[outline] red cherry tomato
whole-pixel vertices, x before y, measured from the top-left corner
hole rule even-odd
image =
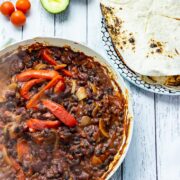
[[[2,3],[0,9],[2,14],[6,16],[10,16],[15,10],[14,5],[13,6],[12,2],[8,1],[6,1]]]
[[[11,22],[16,26],[23,26],[24,25],[26,21],[26,17],[22,11],[16,10],[18,11],[13,12],[10,18]]]
[[[30,10],[31,6],[31,2],[30,4],[29,0],[18,0],[16,3],[16,9],[22,11],[24,13],[26,13]]]

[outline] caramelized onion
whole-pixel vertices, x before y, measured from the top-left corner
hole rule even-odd
[[[78,96],[79,101],[83,100],[83,99],[87,98],[87,94],[85,88],[83,87],[79,87],[79,88],[76,93],[77,98]]]
[[[4,145],[0,145],[0,150],[2,151],[3,157],[5,161],[8,165],[12,166],[12,163],[7,153],[7,150],[5,146]]]
[[[91,124],[91,120],[89,116],[83,116],[80,121],[80,126],[86,126],[90,124]]]
[[[94,155],[91,160],[91,163],[94,165],[99,165],[103,163],[101,159],[98,157]]]
[[[103,136],[106,136],[104,137],[109,138],[109,134],[108,133],[105,129],[104,121],[101,119],[99,121],[99,129]]]
[[[71,93],[74,94],[77,86],[76,80],[72,80],[72,86]]]
[[[97,87],[92,83],[90,83],[91,88],[94,94],[98,93],[97,92]]]
[[[17,131],[18,126],[17,123],[13,122],[12,123],[8,123],[4,128],[3,131],[4,135],[10,137],[11,139],[15,139],[21,135],[21,131]]]
[[[48,66],[47,65],[42,63],[37,64],[34,68],[35,70],[39,70],[44,69]]]
[[[98,105],[96,102],[95,107],[92,112],[92,116],[95,117],[97,113],[99,108],[99,103]]]
[[[20,165],[12,158],[8,156],[7,150],[5,146],[4,145],[0,145],[0,150],[2,151],[3,157],[5,162],[13,168],[14,168],[14,169],[17,173],[17,179],[20,180],[25,180],[25,176],[23,171]]]
[[[0,103],[1,103],[5,101],[5,97],[1,96],[0,97]]]
[[[7,88],[10,90],[16,90],[18,86],[18,84],[14,82],[10,84],[9,84]]]

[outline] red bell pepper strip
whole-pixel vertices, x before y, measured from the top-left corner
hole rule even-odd
[[[53,113],[51,114],[53,114],[61,121],[66,125],[70,127],[72,127],[76,125],[77,125],[78,122],[77,121],[70,113],[66,111],[66,109],[62,106],[52,101],[48,100],[42,100],[43,105]]]
[[[25,99],[28,100],[29,99],[31,95],[30,96],[29,90],[35,85],[40,83],[44,81],[44,79],[35,79],[31,80],[25,83],[21,89],[20,91],[20,95]]]
[[[54,88],[54,92],[57,93],[59,93],[65,90],[65,85],[63,81],[59,81]]]
[[[33,107],[36,106],[38,99],[40,99],[43,95],[45,91],[51,88],[56,85],[56,84],[59,80],[63,80],[63,77],[59,75],[55,77],[45,86],[36,94],[33,96],[27,104],[26,106],[27,108],[28,109]]]
[[[42,52],[42,56],[43,60],[44,60],[48,63],[52,65],[57,65],[57,63],[55,59],[51,57],[50,52],[50,50],[48,49],[43,49]]]
[[[18,139],[17,146],[17,152],[18,158],[20,162],[23,160],[23,157],[27,157],[30,158],[30,148],[27,142],[28,141],[26,141],[23,139]]]
[[[68,65],[66,64],[61,64],[54,66],[55,71],[56,70],[63,69]]]
[[[30,69],[28,70],[27,70],[21,73],[16,76],[17,81],[26,81],[32,78],[39,78],[46,79],[50,79],[50,80],[59,74],[57,71],[51,70],[34,70]]]
[[[17,179],[20,180],[25,180],[25,175],[21,167],[13,158],[8,156],[7,150],[5,146],[1,144],[0,147],[0,151],[2,151],[3,157],[6,163],[12,167],[17,173]]]
[[[46,128],[55,128],[59,127],[60,123],[60,121],[55,121],[45,120],[33,119],[29,119],[26,123],[26,124],[29,129],[29,131],[33,132],[43,130]]]
[[[60,70],[64,73],[63,74],[69,77],[72,77],[73,76],[71,72],[65,69]]]
[[[17,180],[25,180],[25,175],[23,170],[19,164],[12,158],[10,156],[11,164],[12,162],[12,167],[16,170],[17,174]]]

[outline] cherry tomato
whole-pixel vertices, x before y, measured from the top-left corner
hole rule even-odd
[[[24,25],[26,21],[26,17],[22,11],[16,10],[18,11],[13,12],[10,18],[11,22],[16,26],[23,26]]]
[[[28,12],[31,7],[31,2],[30,4],[29,0],[18,0],[16,3],[16,8],[24,13],[27,13],[27,10]]]
[[[8,16],[10,16],[15,10],[14,6],[10,1],[6,1],[2,3],[0,8],[3,15]]]

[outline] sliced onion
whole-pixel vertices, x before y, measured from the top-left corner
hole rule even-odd
[[[37,64],[34,68],[35,70],[39,70],[44,69],[48,66],[47,65],[42,63]]]
[[[106,136],[104,137],[109,138],[109,134],[108,133],[105,129],[104,121],[101,119],[99,121],[99,129],[103,136]]]
[[[94,94],[98,93],[97,92],[97,87],[92,83],[90,83],[91,88]]]
[[[20,132],[18,133],[14,130],[18,127],[17,123],[13,122],[12,122],[10,123],[9,123],[4,127],[3,132],[6,137],[7,135],[12,139],[16,139],[20,134]]]
[[[54,133],[55,137],[54,147],[53,150],[56,151],[58,149],[59,145],[59,140],[60,138],[56,130],[52,129],[51,131]]]
[[[95,117],[97,113],[99,108],[99,103],[98,105],[96,102],[95,107],[92,112],[92,116]]]
[[[7,150],[5,146],[4,145],[0,145],[0,149],[2,152],[4,160],[6,163],[16,170],[17,174],[17,179],[20,180],[25,180],[25,176],[23,171],[20,165],[12,158],[8,156]]]
[[[76,80],[72,80],[72,86],[71,93],[74,94],[76,90],[77,85]]]
[[[86,126],[91,124],[91,118],[88,116],[83,116],[80,121],[80,126]]]
[[[9,129],[12,125],[12,123],[9,123],[5,125],[3,131],[4,135],[7,136],[8,134],[6,133],[10,133],[8,131]]]
[[[77,98],[78,96],[79,101],[83,100],[83,99],[87,98],[87,94],[85,88],[83,87],[79,87],[79,88],[76,93]]]
[[[15,139],[17,136],[17,134],[15,132],[15,128],[17,128],[17,125],[13,123],[9,128],[8,131],[9,131],[9,135],[11,139]]]
[[[94,165],[99,165],[103,163],[101,159],[98,157],[94,155],[91,160],[91,163]]]
[[[14,82],[10,84],[9,84],[7,88],[10,90],[16,90],[18,86],[18,84]]]
[[[0,96],[0,103],[4,102],[5,101],[5,97]]]
[[[1,145],[1,149],[3,156],[3,157],[5,161],[8,165],[12,166],[12,162],[7,153],[7,150],[5,146],[3,145]]]

